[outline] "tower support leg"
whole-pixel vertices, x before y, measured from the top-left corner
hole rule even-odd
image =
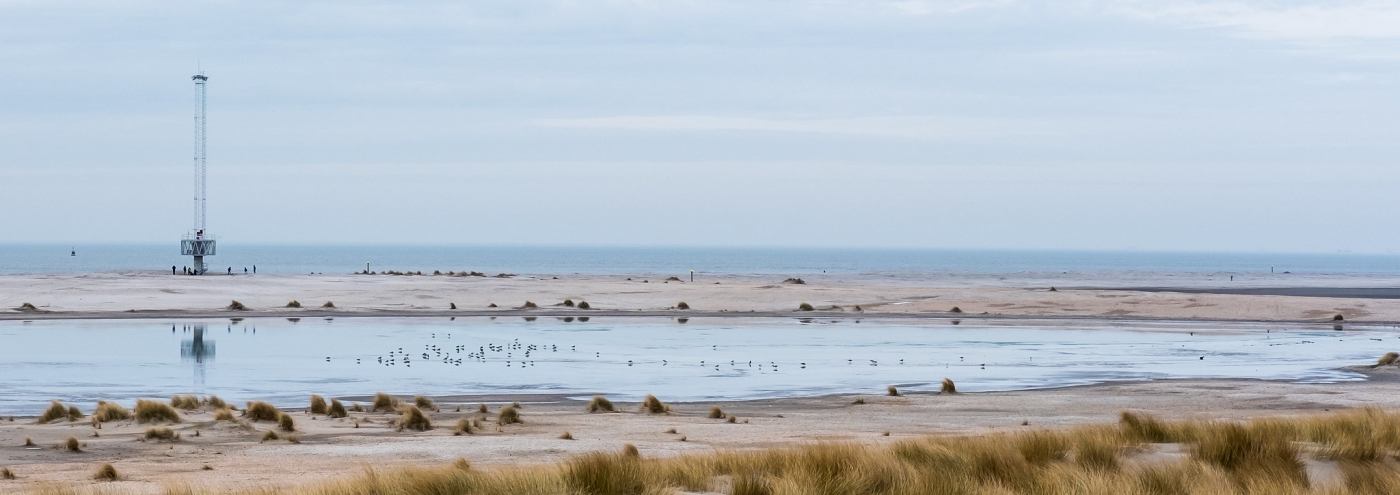
[[[194,256],[194,273],[198,275],[203,275],[205,272],[205,266],[203,260],[203,256]]]

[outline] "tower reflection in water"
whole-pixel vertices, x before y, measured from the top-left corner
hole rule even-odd
[[[192,362],[194,366],[194,381],[196,386],[202,387],[205,381],[205,364],[214,360],[215,352],[215,341],[206,342],[204,338],[205,330],[205,325],[200,324],[185,328],[187,332],[193,331],[193,340],[183,340],[181,344],[181,358],[183,362]]]

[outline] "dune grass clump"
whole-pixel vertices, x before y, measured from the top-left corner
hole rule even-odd
[[[209,395],[204,401],[204,403],[217,410],[222,408],[229,407],[227,403],[219,397],[214,395]]]
[[[81,452],[81,445],[79,441],[74,437],[70,436],[65,441],[63,445],[65,449],[71,452]]]
[[[587,412],[591,413],[610,412],[615,412],[615,408],[612,402],[602,396],[594,396],[587,405]]]
[[[575,306],[579,309],[591,309],[591,305],[587,302],[585,301],[581,301]]]
[[[709,411],[708,416],[709,419],[724,419],[726,416],[724,412],[720,408],[716,406],[712,406]]]
[[[342,403],[336,399],[332,399],[326,413],[329,418],[344,418],[348,416],[348,412]]]
[[[32,312],[39,311],[37,307],[31,303],[27,302],[23,302],[18,308],[15,308],[19,311],[28,312]]]
[[[575,303],[570,299],[565,299],[562,304],[566,307],[575,307]]]
[[[670,407],[654,396],[649,394],[644,399],[640,405],[641,410],[649,414],[664,414],[670,412]]]
[[[433,428],[430,421],[420,408],[414,405],[405,405],[400,408],[401,412],[401,416],[395,423],[395,427],[398,432],[407,429],[419,431],[425,431]]]
[[[1174,441],[1175,436],[1169,433],[1165,424],[1152,416],[1144,414],[1138,414],[1128,411],[1121,411],[1119,423],[1122,429],[1131,437],[1142,441],[1154,443],[1165,443]]]
[[[26,437],[23,445],[26,447],[31,447],[35,446],[35,444],[31,438],[27,437]]]
[[[61,402],[55,400],[51,402],[51,405],[36,419],[39,424],[48,423],[60,419],[64,419],[68,417],[69,413],[68,408],[64,406]]]
[[[232,300],[230,304],[225,308],[229,310],[242,311],[248,309],[244,304],[236,300]]]
[[[573,440],[575,439],[570,432],[566,431],[565,432],[561,434],[558,438],[562,440]]]
[[[336,305],[331,301],[326,301],[321,307],[321,308],[328,309],[335,309]]]
[[[422,409],[437,411],[439,411],[439,409],[435,402],[430,398],[423,396],[414,396],[414,405]]]
[[[260,442],[274,441],[279,439],[279,435],[275,431],[271,430],[266,430],[260,438]]]
[[[144,440],[169,441],[174,441],[179,439],[179,434],[169,427],[154,427],[146,430],[143,437]]]
[[[465,434],[472,434],[473,432],[471,421],[466,418],[459,418],[456,422],[453,431],[453,436],[459,436]]]
[[[266,402],[258,401],[249,401],[246,405],[243,415],[251,421],[279,421],[283,413],[274,406]]]
[[[223,421],[234,422],[235,418],[231,409],[226,408],[217,409],[214,413],[214,421]]]
[[[799,305],[798,310],[801,311],[813,311],[815,308],[810,304],[806,302],[804,302]]]
[[[288,432],[292,432],[296,431],[294,419],[288,414],[282,413],[278,418],[278,427],[283,431]]]
[[[897,388],[890,384],[887,388],[887,395],[896,397],[901,395]]]
[[[99,466],[92,479],[99,481],[116,481],[120,479],[120,475],[111,463],[104,463]]]
[[[489,410],[487,406],[483,403],[479,403],[477,410],[478,413],[483,414],[488,414]]]
[[[309,411],[313,414],[328,414],[328,406],[324,398],[320,395],[312,394],[310,398]]]
[[[942,380],[940,391],[940,394],[955,394],[959,393],[956,389],[954,382],[950,379],[946,378]]]
[[[76,421],[82,419],[84,416],[80,409],[73,405],[69,405],[67,409],[67,417],[70,422]]]
[[[352,403],[350,410],[354,412],[364,412],[364,410],[362,406],[356,402],[357,403]]]
[[[449,309],[454,310],[458,309],[456,304],[454,303],[456,302],[450,302],[449,305]]]
[[[953,308],[948,311],[951,313],[963,313],[963,310],[959,307],[958,306],[954,306]]]
[[[381,410],[388,412],[392,412],[396,410],[400,402],[398,398],[383,392],[380,392],[375,395],[374,401],[369,412],[377,412]]]
[[[7,467],[0,467],[0,480],[12,480],[16,479],[15,474]]]
[[[504,425],[521,423],[523,422],[517,408],[510,406],[503,406],[498,413],[497,422],[498,425]]]
[[[180,422],[180,418],[175,409],[168,404],[150,400],[138,399],[134,409],[134,415],[140,423],[163,421],[174,423]]]
[[[177,409],[190,410],[198,409],[201,405],[201,401],[196,397],[192,395],[176,395],[171,397],[170,404],[171,406]]]
[[[1334,321],[1344,321],[1345,319],[1343,315],[1341,314],[1337,314],[1331,319]]]
[[[1400,361],[1400,353],[1392,352],[1388,352],[1379,359],[1376,366],[1378,367],[1392,365],[1397,363],[1397,361]]]
[[[298,301],[296,300],[292,300],[285,305],[286,308],[301,308],[302,304]]]
[[[679,301],[681,302],[678,302],[675,308],[678,310],[687,310],[691,309],[689,305],[684,301]]]
[[[539,307],[536,303],[527,300],[519,309],[535,309]]]
[[[1230,423],[1223,423],[1204,428],[1196,435],[1195,444],[1191,450],[1191,458],[1222,469],[1238,478],[1250,478],[1264,476],[1278,480],[1285,480],[1290,484],[1304,488],[1308,486],[1307,475],[1297,447],[1286,437],[1273,434],[1265,429]]]

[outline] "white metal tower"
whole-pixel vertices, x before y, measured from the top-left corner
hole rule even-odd
[[[194,274],[203,274],[207,271],[202,257],[215,255],[215,240],[206,230],[205,220],[206,212],[205,132],[206,88],[207,77],[201,73],[191,77],[196,86],[195,143],[194,166],[195,164],[194,229],[181,240],[181,254],[193,256]]]

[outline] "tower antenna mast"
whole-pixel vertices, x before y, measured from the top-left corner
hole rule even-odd
[[[181,242],[182,255],[193,256],[193,274],[204,274],[206,270],[203,257],[215,255],[215,240],[206,230],[206,158],[205,137],[206,107],[206,85],[208,78],[201,72],[191,78],[196,84],[195,145],[194,164],[195,168],[194,187],[194,228]]]

